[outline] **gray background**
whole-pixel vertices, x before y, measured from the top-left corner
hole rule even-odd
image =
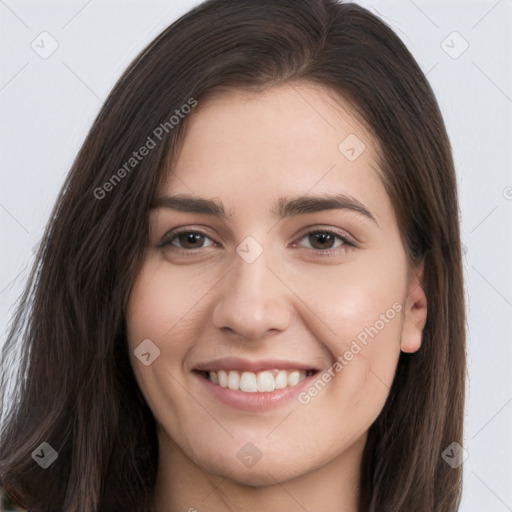
[[[512,512],[512,439],[512,402],[511,342],[512,312],[511,240],[512,196],[511,147],[512,141],[512,35],[512,0],[448,1],[405,0],[360,2],[390,24],[413,53],[430,80],[441,107],[453,147],[459,181],[468,315],[468,393],[464,448],[468,456],[465,465],[462,512]],[[45,1],[43,5],[35,1],[0,0],[1,43],[0,48],[1,181],[0,198],[1,252],[0,295],[0,346],[5,340],[7,323],[26,279],[33,254],[64,178],[93,120],[117,78],[138,52],[171,22],[198,2],[189,0],[113,1],[88,0]],[[50,55],[45,55],[57,44],[58,48]]]

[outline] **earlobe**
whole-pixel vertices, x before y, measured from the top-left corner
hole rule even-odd
[[[415,353],[421,346],[423,331],[427,316],[427,300],[422,285],[423,263],[416,269],[409,283],[408,290],[405,302],[405,314],[400,347],[401,351],[407,353]]]

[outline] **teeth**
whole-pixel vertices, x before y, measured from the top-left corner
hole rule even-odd
[[[256,375],[251,372],[242,372],[240,379],[239,390],[246,392],[258,392]]]
[[[294,371],[289,374],[288,373],[287,381],[287,385],[290,386],[294,386],[300,382],[300,372],[298,371]]]
[[[217,373],[218,377],[219,385],[223,387],[228,387],[228,376],[226,372],[227,371],[221,370],[218,372],[209,372],[210,378],[211,381],[211,375]],[[212,382],[214,382],[213,379]]]
[[[286,387],[287,385],[287,372],[281,369],[275,378],[275,388],[278,389],[282,389]]]
[[[275,387],[275,379],[270,371],[263,371],[258,374],[256,378],[257,382],[257,390],[260,392],[265,392],[274,391]]]
[[[247,371],[241,372],[234,370],[228,372],[224,370],[220,370],[216,372],[212,371],[208,372],[208,377],[211,382],[225,388],[251,393],[258,392],[270,392],[287,387],[292,387],[303,381],[309,374],[308,372],[296,370],[291,371],[281,370],[267,370],[257,373]]]
[[[240,383],[239,373],[236,371],[230,371],[228,377],[228,388],[234,390],[238,390],[239,388],[239,381]]]

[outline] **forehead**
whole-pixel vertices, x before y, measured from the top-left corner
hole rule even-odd
[[[262,201],[272,201],[284,195],[296,196],[308,193],[344,193],[368,202],[381,203],[386,202],[386,195],[379,177],[378,148],[374,139],[358,119],[349,105],[327,88],[311,83],[291,83],[277,86],[263,92],[249,92],[235,89],[224,91],[200,102],[190,118],[182,146],[165,184],[164,192],[193,194],[203,197],[220,197],[235,201],[240,201],[243,205],[261,209]]]

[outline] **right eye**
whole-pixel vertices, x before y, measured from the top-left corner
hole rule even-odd
[[[156,245],[157,248],[165,248],[183,254],[192,251],[205,248],[200,246],[206,240],[211,240],[206,234],[200,231],[188,229],[189,228],[180,228],[166,234]],[[205,247],[207,247],[215,244],[213,243]]]

